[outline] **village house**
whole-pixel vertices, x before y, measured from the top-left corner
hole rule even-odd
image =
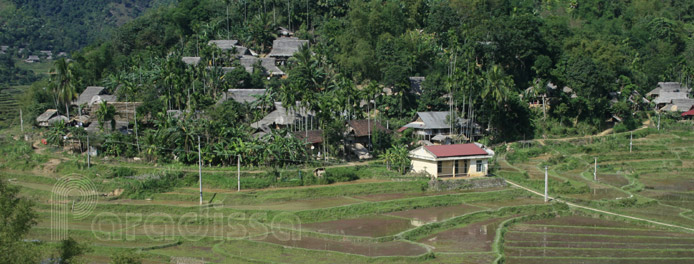
[[[38,51],[40,52],[42,57],[44,57],[48,60],[52,60],[53,59],[52,55],[53,55],[52,51],[48,50],[40,50],[42,51]]]
[[[346,143],[350,144],[359,143],[365,146],[371,145],[370,137],[374,132],[379,131],[387,133],[389,132],[380,122],[375,120],[362,119],[360,120],[351,120],[347,122],[347,130],[345,134]]]
[[[312,122],[314,117],[314,113],[302,107],[298,107],[297,110],[288,109],[283,106],[281,102],[274,102],[275,110],[266,115],[265,117],[258,121],[251,124],[251,127],[259,130],[264,133],[268,133],[272,129],[279,129],[295,125],[302,121],[308,127],[309,122]]]
[[[238,40],[210,40],[207,45],[213,45],[217,46],[221,50],[227,52],[233,52],[231,54],[239,57],[244,56],[255,56],[259,55],[248,48],[237,44],[238,44]]]
[[[72,105],[79,105],[77,106],[87,105],[91,106],[92,99],[96,96],[99,96],[104,94],[105,90],[105,88],[100,86],[88,86],[79,96],[77,99],[72,102]],[[106,100],[113,99],[108,97],[107,98]]]
[[[673,104],[673,100],[680,100],[689,99],[690,88],[683,86],[678,82],[659,82],[656,88],[647,93],[646,97],[652,98],[652,100],[655,104],[656,110],[660,110],[671,111]],[[678,101],[681,105],[683,101]],[[681,111],[685,111],[688,109],[680,110]]]
[[[29,63],[31,63],[40,62],[40,60],[39,56],[35,55],[31,55],[25,60],[24,61],[24,62]]]
[[[50,119],[54,117],[57,113],[58,111],[55,109],[49,109],[47,110],[36,118],[37,125],[41,127],[47,127],[51,125],[49,122]]]
[[[304,131],[296,131],[292,132],[293,136],[301,141],[305,142],[306,145],[310,153],[315,156],[319,156],[319,154],[322,148],[323,140],[322,133],[324,132],[321,130],[308,130]]]
[[[286,75],[283,71],[277,67],[276,60],[275,58],[259,58],[251,56],[244,56],[240,58],[240,63],[245,69],[248,73],[252,74],[255,68],[255,66],[260,60],[260,64],[264,70],[264,74],[268,76],[275,76],[280,77]]]
[[[690,110],[694,105],[694,99],[672,99],[671,102],[665,105],[659,109],[660,111],[671,112],[684,112]]]
[[[489,159],[493,157],[494,151],[486,148],[482,145],[477,143],[470,143],[466,144],[443,145],[429,146],[423,146],[409,152],[409,156],[411,160],[411,172],[418,173],[426,174],[433,178],[481,177],[488,175],[488,165]]]
[[[371,143],[371,137],[377,130],[385,133],[389,133],[388,129],[386,128],[378,121],[366,119],[360,120],[352,120],[346,123],[347,128],[345,135],[345,142],[354,155],[360,160],[373,158],[369,151]]]
[[[267,89],[228,89],[227,92],[223,93],[221,97],[217,102],[218,105],[228,100],[233,100],[241,104],[252,104],[257,101],[260,97],[264,95]],[[260,104],[256,107],[261,108]]]
[[[274,40],[273,43],[272,49],[268,56],[276,59],[276,63],[279,65],[285,65],[288,59],[294,55],[298,51],[300,47],[309,44],[308,40],[301,40],[297,38],[293,37],[281,37]]]
[[[449,121],[449,117],[450,113],[446,111],[439,111],[437,112],[417,112],[417,116],[414,121],[407,124],[398,130],[400,133],[409,128],[410,128],[415,130],[414,134],[425,140],[430,141],[445,142],[450,140],[457,133],[471,130],[470,137],[474,138],[479,136],[481,131],[481,127],[470,120],[462,118],[457,118],[457,121],[453,127],[453,134],[451,131],[451,125]]]

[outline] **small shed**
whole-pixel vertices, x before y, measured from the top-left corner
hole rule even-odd
[[[57,110],[55,109],[49,109],[47,110],[36,118],[36,119],[38,126],[42,127],[46,127],[50,126],[49,122],[48,122],[51,118],[57,114]]]

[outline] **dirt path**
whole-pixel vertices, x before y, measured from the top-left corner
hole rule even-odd
[[[571,207],[575,207],[600,213],[636,220],[647,222],[653,224],[670,227],[677,228],[689,231],[694,233],[694,229],[676,225],[665,223],[660,222],[642,218],[616,213],[603,210],[581,205],[576,204],[558,199],[553,198],[555,197],[548,196],[548,200],[553,200],[564,203]],[[529,188],[520,185],[511,181],[507,180],[505,181],[507,182],[515,187],[520,188],[539,196],[544,197],[544,194],[542,194]]]

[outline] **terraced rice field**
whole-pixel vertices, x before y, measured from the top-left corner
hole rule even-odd
[[[87,172],[99,191],[94,210],[79,219],[69,219],[69,234],[79,242],[88,244],[93,251],[85,255],[85,262],[106,263],[115,252],[134,249],[140,252],[144,263],[194,263],[198,261],[216,263],[491,263],[502,256],[508,263],[694,263],[694,234],[678,230],[644,225],[619,219],[607,220],[584,216],[586,212],[552,203],[546,205],[541,198],[516,188],[502,187],[437,192],[426,190],[427,181],[419,179],[372,179],[332,185],[235,191],[217,187],[203,189],[204,205],[198,205],[199,193],[195,186],[177,187],[138,199],[110,195],[115,178],[101,177],[116,165],[98,166]],[[694,228],[694,187],[691,161],[694,150],[694,134],[682,133],[676,135],[658,134],[636,138],[634,152],[608,151],[600,144],[611,144],[611,148],[624,147],[623,142],[600,141],[557,145],[541,155],[511,164],[501,158],[497,175],[510,177],[540,191],[545,165],[550,166],[550,181],[555,182],[549,194],[577,203],[627,215]],[[45,241],[46,247],[55,247],[57,240],[53,237],[51,221],[54,183],[65,174],[61,172],[62,162],[73,162],[69,155],[26,170],[0,170],[1,174],[12,184],[22,187],[20,194],[35,201],[39,222],[27,238]],[[515,223],[520,217],[541,216],[561,217]],[[598,182],[592,179],[592,159],[598,156]]]
[[[505,235],[504,249],[508,263],[690,263],[694,262],[694,234],[637,225],[582,216],[566,216],[544,220],[532,221],[513,225]]]
[[[87,244],[94,250],[84,256],[86,262],[108,262],[113,253],[130,249],[139,249],[145,263],[168,263],[172,261],[201,261],[219,263],[261,262],[304,263],[360,263],[364,262],[387,263],[489,263],[498,257],[492,247],[500,221],[513,216],[512,212],[499,213],[501,208],[520,207],[542,204],[540,199],[531,197],[522,191],[506,187],[441,192],[421,190],[422,182],[413,180],[409,182],[364,182],[348,183],[337,189],[332,186],[316,186],[300,188],[253,190],[237,193],[232,190],[204,189],[205,207],[197,206],[198,192],[192,188],[184,187],[156,194],[145,200],[107,196],[99,196],[93,211],[84,218],[69,220],[69,235],[81,243]],[[13,185],[22,186],[21,194],[37,202],[39,222],[31,231],[28,237],[56,245],[51,221],[53,186],[62,175],[56,168],[61,166],[58,159],[58,165],[29,171],[0,171]],[[111,180],[95,178],[95,182],[105,187]],[[102,189],[104,195],[113,190]],[[432,227],[445,224],[445,228]]]

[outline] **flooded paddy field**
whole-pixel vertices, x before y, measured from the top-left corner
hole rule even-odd
[[[390,213],[385,214],[388,215],[395,216],[412,219],[420,225],[430,223],[436,222],[448,219],[453,217],[462,215],[473,212],[481,211],[487,209],[480,207],[466,204],[457,205],[449,206],[425,208],[408,210]]]
[[[525,222],[513,225],[505,235],[504,249],[509,263],[550,263],[549,260],[560,261],[564,263],[630,263],[636,259],[650,259],[657,263],[680,263],[667,261],[672,260],[683,260],[694,261],[694,234],[649,227],[618,221],[613,221],[582,216],[565,216],[561,217]]]
[[[345,253],[355,254],[373,257],[378,256],[416,256],[428,253],[424,247],[413,243],[402,241],[391,241],[378,243],[368,242],[355,242],[344,240],[334,240],[310,237],[302,237],[298,240],[279,239],[274,236],[268,236],[260,241],[271,243],[280,245],[306,249],[335,251]]]
[[[484,252],[491,251],[491,245],[495,237],[498,225],[508,218],[493,218],[482,221],[473,223],[463,227],[451,229],[425,237],[418,241],[432,247],[435,252]]]
[[[380,215],[378,216],[369,216],[350,219],[344,219],[324,222],[312,223],[301,225],[304,229],[322,233],[356,236],[379,237],[393,235],[414,227],[409,220],[388,216]]]

